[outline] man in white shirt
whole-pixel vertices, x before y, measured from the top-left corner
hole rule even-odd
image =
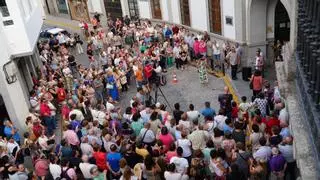
[[[115,106],[113,105],[113,101],[112,97],[109,97],[107,102],[106,105],[106,110],[109,112],[115,109]]]
[[[293,151],[293,147],[292,143],[293,139],[291,136],[285,138],[283,143],[278,145],[279,150],[285,159],[287,163],[287,167],[285,172],[285,176],[286,178],[289,174],[291,178],[292,177],[295,177],[296,161],[294,158]]]
[[[146,144],[151,144],[156,140],[155,138],[155,134],[153,132],[150,128],[150,123],[146,123],[143,129],[141,129],[139,136],[139,138],[142,140],[140,141]]]
[[[266,146],[266,142],[267,142],[266,138],[262,137],[259,140],[260,146],[258,150],[253,154],[253,158],[257,161],[261,160],[265,162],[266,162],[271,158],[272,152],[271,148],[268,146]]]
[[[66,40],[64,34],[63,35],[60,31],[56,37],[59,42],[60,46],[61,44],[65,44],[66,42]]]
[[[176,172],[183,174],[186,174],[187,172],[187,170],[189,166],[187,159],[186,159],[182,157],[183,151],[184,150],[180,147],[178,147],[176,151],[177,151],[177,156],[171,158],[170,162],[171,163],[169,164],[174,163],[176,167]]]
[[[240,62],[240,58],[236,52],[235,47],[232,47],[231,50],[226,57],[226,59],[228,59],[231,66],[231,75],[233,80],[237,80],[237,69]]]
[[[279,113],[278,120],[279,118],[280,122],[287,123],[288,125],[289,121],[289,116],[287,111],[285,107],[285,104],[283,103],[278,103],[281,105],[279,105],[281,109]]]
[[[188,119],[192,124],[193,122],[193,121],[197,120],[200,116],[200,115],[199,111],[194,110],[194,106],[195,105],[191,104],[189,106],[189,111],[187,111],[187,115]]]
[[[79,167],[85,179],[91,179],[92,177],[91,173],[90,172],[91,168],[95,167],[95,165],[93,164],[88,163],[88,157],[87,155],[83,155],[82,157],[82,161],[79,165]]]
[[[86,136],[82,137],[82,144],[81,142],[80,147],[82,154],[86,155],[90,157],[92,156],[93,152],[93,148],[88,142],[88,138],[89,137]]]
[[[84,116],[82,112],[78,109],[75,108],[71,110],[69,114],[69,118],[70,120],[70,116],[73,114],[77,115],[76,116],[76,119],[80,121],[84,120]]]
[[[220,110],[218,115],[214,117],[214,127],[216,127],[220,130],[223,131],[223,126],[224,128],[225,120],[228,118],[222,114],[224,114],[223,110]]]

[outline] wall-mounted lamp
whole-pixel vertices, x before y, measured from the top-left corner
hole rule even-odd
[[[14,67],[14,62],[10,61],[8,62],[7,63],[3,65],[3,70],[8,84],[12,84],[12,83],[16,82],[17,78],[16,74],[17,72],[17,70],[15,66]]]

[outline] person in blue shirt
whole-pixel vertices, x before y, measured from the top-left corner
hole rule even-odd
[[[224,123],[223,128],[224,133],[230,132],[231,134],[233,130],[232,125],[232,120],[229,118],[228,117],[225,121],[225,125]]]
[[[201,114],[205,117],[210,117],[215,118],[213,117],[217,114],[216,113],[214,109],[210,107],[210,102],[205,102],[205,107],[202,111],[201,109]]]
[[[12,137],[20,146],[20,135],[18,134],[18,130],[17,128],[13,126],[12,122],[10,120],[6,120],[4,123],[5,127],[4,129],[4,133],[8,140],[9,139]]]
[[[110,169],[111,173],[110,174],[111,178],[109,179],[116,179],[120,178],[121,174],[120,167],[119,163],[121,158],[122,158],[121,154],[118,152],[117,151],[117,146],[114,144],[113,143],[110,147],[111,152],[107,154],[107,157],[106,157],[108,169]]]

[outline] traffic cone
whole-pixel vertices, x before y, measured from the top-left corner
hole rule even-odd
[[[172,83],[175,84],[178,82],[176,73],[174,71],[173,74],[173,78]]]

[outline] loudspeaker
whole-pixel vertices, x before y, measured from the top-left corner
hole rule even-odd
[[[250,67],[243,67],[242,70],[242,79],[245,81],[249,81],[250,76],[251,78],[252,72],[252,68]]]

